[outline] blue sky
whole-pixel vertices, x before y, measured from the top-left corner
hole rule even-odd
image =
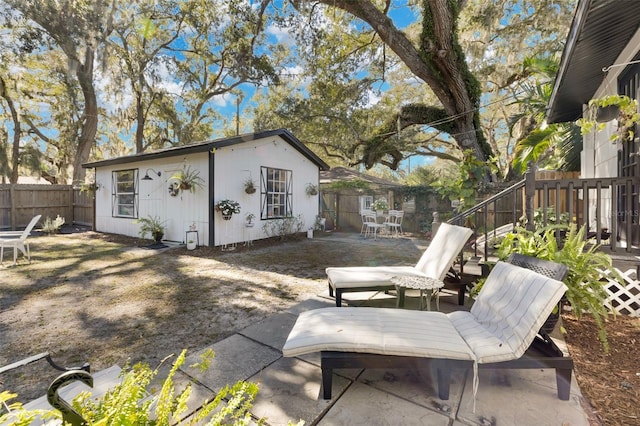
[[[389,14],[397,27],[403,29],[415,21],[417,17],[410,8],[406,0],[395,1],[390,9]],[[243,122],[242,115],[252,108],[255,104],[253,97],[257,89],[252,85],[246,84],[241,86],[244,94],[241,100],[240,107],[240,133],[251,132],[250,122]],[[218,111],[226,118],[228,122],[235,126],[237,107],[236,105],[237,97],[231,94],[227,94],[218,99],[219,106]],[[276,42],[285,43],[295,49],[295,43],[285,29],[276,27],[272,25],[265,28],[270,42]],[[407,169],[409,167],[413,169],[428,162],[433,162],[433,158],[427,157],[413,157],[412,159],[406,160],[401,164],[401,168]],[[382,91],[388,90],[389,86],[388,83],[383,83],[377,88]],[[287,72],[295,72],[296,63],[294,61],[287,70]],[[263,88],[258,88],[257,90],[266,90]]]

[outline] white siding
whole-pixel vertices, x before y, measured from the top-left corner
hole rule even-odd
[[[214,220],[214,246],[268,237],[262,228],[266,220],[260,220],[261,197],[260,190],[260,168],[265,167],[292,170],[292,204],[293,216],[300,216],[304,222],[303,231],[313,226],[319,211],[319,196],[306,196],[307,183],[318,185],[319,173],[318,166],[278,136],[247,142],[216,149],[214,153],[214,203],[209,200],[209,156],[207,152],[101,167],[96,169],[96,181],[103,186],[96,194],[96,219],[95,227],[97,231],[138,237],[139,225],[131,218],[112,217],[112,171],[138,169],[138,217],[157,216],[165,222],[165,240],[185,243],[185,234],[192,222],[196,224],[200,245],[209,245],[209,220]],[[168,190],[172,175],[185,165],[199,171],[204,184],[193,193],[182,191],[175,197],[171,197]],[[240,202],[241,212],[228,221],[223,220],[220,213],[214,211],[213,204],[222,199],[230,199]],[[244,183],[250,176],[258,189],[255,194],[245,194]],[[255,215],[253,228],[244,227],[245,217],[249,212]],[[148,168],[163,173],[160,177],[150,171],[151,181],[142,180]]]
[[[134,169],[139,169],[138,184],[138,217],[157,216],[165,221],[165,240],[181,242],[185,241],[185,232],[192,223],[196,223],[199,234],[200,245],[206,244],[208,240],[209,217],[208,202],[208,164],[207,153],[200,153],[165,159],[138,162],[98,168],[96,172],[96,180],[103,186],[96,194],[96,222],[95,226],[97,231],[113,233],[137,237],[139,226],[134,219],[127,218],[113,217],[112,212],[112,172],[117,170]],[[168,189],[173,174],[182,169],[184,164],[200,171],[200,176],[203,180],[203,186],[195,189],[195,193],[181,191],[179,195],[175,197],[170,196]],[[154,180],[148,181],[142,180],[149,167],[163,174],[159,177],[151,171],[149,175]]]
[[[319,173],[317,165],[305,157],[296,149],[277,136],[216,149],[214,156],[214,176],[215,182],[214,203],[225,198],[240,202],[241,213],[233,216],[231,220],[224,221],[220,213],[214,212],[215,246],[245,241],[250,238],[254,240],[267,237],[262,227],[268,220],[260,220],[261,212],[260,175],[261,167],[267,167],[292,170],[293,208],[293,217],[302,216],[304,223],[303,231],[313,226],[319,211],[319,195],[306,196],[306,187],[309,182],[318,185]],[[244,183],[250,176],[254,182],[258,191],[253,194],[245,194]],[[255,226],[251,228],[244,227],[245,217],[249,212],[255,215]]]
[[[581,173],[582,178],[594,178],[617,177],[618,173],[617,167],[618,144],[610,142],[610,136],[617,132],[617,122],[613,120],[607,123],[603,131],[590,133],[583,137],[583,147]],[[623,66],[610,68],[603,82],[594,95],[595,99],[610,95],[617,94],[618,86],[618,76],[626,68]],[[638,30],[630,42],[616,60],[616,64],[626,63],[633,60],[638,51],[640,44],[640,30]],[[603,217],[602,227],[611,227],[611,195],[609,190],[602,192],[602,202],[601,206]],[[595,218],[595,193],[590,198],[590,217]],[[590,226],[594,229],[596,224],[591,222]]]

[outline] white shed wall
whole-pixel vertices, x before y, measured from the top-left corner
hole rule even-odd
[[[96,221],[95,226],[97,231],[126,235],[135,237],[139,235],[139,226],[132,218],[112,217],[112,172],[119,170],[138,169],[138,217],[157,216],[165,221],[165,240],[181,242],[185,242],[185,232],[191,224],[195,223],[198,231],[200,244],[205,245],[208,240],[209,218],[208,193],[208,153],[199,153],[164,159],[144,161],[105,167],[101,167],[96,170],[96,181],[102,185],[101,189],[96,192]],[[170,196],[168,189],[173,174],[182,169],[183,164],[200,171],[200,176],[203,180],[203,186],[196,188],[195,193],[181,191],[177,197]],[[163,174],[159,177],[151,171],[149,175],[154,180],[148,181],[142,180],[149,167]]]
[[[215,181],[214,204],[223,199],[239,201],[241,208],[240,214],[233,215],[231,220],[223,220],[220,212],[214,212],[214,242],[215,246],[237,242],[260,239],[268,237],[263,228],[264,224],[270,220],[260,220],[261,214],[260,167],[268,167],[288,170],[292,170],[293,217],[300,216],[304,222],[303,231],[313,226],[319,211],[319,196],[306,196],[306,187],[309,182],[318,186],[319,178],[318,166],[305,157],[297,150],[279,137],[272,137],[216,149],[214,156],[214,177]],[[258,189],[254,194],[245,194],[244,183],[250,176]],[[245,227],[245,216],[250,213],[255,215],[255,225],[252,229]]]

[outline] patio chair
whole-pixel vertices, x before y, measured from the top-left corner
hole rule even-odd
[[[42,216],[38,215],[34,217],[23,231],[5,231],[0,234],[0,265],[3,261],[5,247],[13,248],[13,263],[15,266],[17,259],[17,253],[19,249],[25,257],[27,257],[30,264],[30,248],[27,239],[30,233]]]
[[[341,307],[343,292],[357,292],[381,290],[392,290],[396,287],[390,280],[393,276],[402,275],[418,275],[443,280],[460,252],[473,232],[468,228],[442,223],[439,228],[434,238],[415,266],[383,266],[361,267],[327,267],[326,272],[328,277],[329,295],[333,297],[335,292],[336,307]],[[464,292],[464,288],[458,291]]]
[[[402,227],[402,223],[404,215],[404,211],[395,210],[389,212],[389,215],[387,219],[384,223],[385,227],[391,236],[397,236],[403,233]]]
[[[470,311],[457,311],[447,314],[438,312],[366,307],[326,308],[309,311],[300,314],[283,347],[283,356],[293,357],[313,352],[321,352],[323,399],[331,399],[332,373],[334,368],[405,368],[412,366],[426,369],[434,367],[436,372],[439,398],[445,400],[449,398],[451,368],[474,368],[473,391],[475,397],[478,387],[478,368],[555,368],[558,399],[569,400],[573,364],[570,358],[525,355],[543,323],[565,292],[566,286],[561,282],[527,269],[504,262],[498,262],[491,272]]]
[[[362,223],[361,230],[361,235],[365,236],[365,232],[367,228],[367,222],[366,217],[370,215],[375,215],[375,212],[372,210],[362,210],[360,213]]]
[[[372,235],[376,241],[379,228],[380,229],[384,229],[385,226],[382,224],[377,222],[377,217],[375,213],[371,214],[363,214],[363,225],[365,229],[364,237],[366,238]]]

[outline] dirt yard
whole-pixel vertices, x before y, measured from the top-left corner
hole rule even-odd
[[[230,252],[201,247],[190,253],[183,246],[157,251],[137,247],[145,242],[132,238],[85,232],[65,235],[31,237],[33,264],[20,259],[17,267],[11,266],[11,259],[0,267],[0,367],[46,350],[53,354],[54,360],[64,365],[79,365],[88,360],[94,372],[111,366],[143,361],[154,366],[167,355],[186,349],[196,351],[288,307],[326,290],[325,266],[380,264],[413,264],[428,243],[423,240],[396,239],[373,242],[327,234],[318,238],[286,242],[258,240],[252,248],[242,247]],[[576,373],[580,387],[592,406],[593,424],[619,425],[640,424],[640,382],[637,349],[640,338],[640,320],[624,318],[609,323],[611,352],[602,355],[593,326],[588,318],[578,322],[570,317],[564,317],[569,334],[567,342],[576,362]],[[43,360],[0,376],[0,389],[18,392],[20,401],[27,401],[43,394],[56,373]]]

